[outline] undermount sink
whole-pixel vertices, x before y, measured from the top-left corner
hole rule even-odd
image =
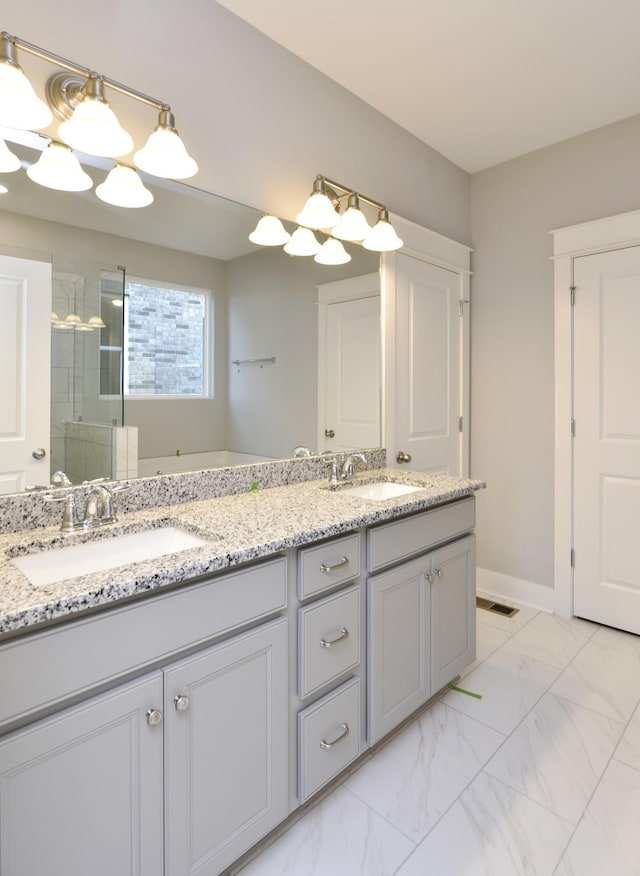
[[[376,500],[382,500],[394,498],[424,489],[423,487],[386,481],[382,481],[352,487],[341,490],[341,493],[362,498]]]
[[[11,561],[29,580],[35,588],[69,579],[163,556],[207,544],[207,540],[175,526],[165,526],[144,531],[97,539],[77,545],[47,550],[15,558]]]

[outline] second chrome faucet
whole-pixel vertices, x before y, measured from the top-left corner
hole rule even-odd
[[[359,452],[355,452],[343,457],[338,456],[331,460],[330,464],[331,468],[329,483],[330,489],[336,489],[341,482],[349,481],[354,476],[354,466],[356,461],[359,461],[366,465],[367,461],[365,455]]]

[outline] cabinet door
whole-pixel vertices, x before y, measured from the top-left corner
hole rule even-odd
[[[162,707],[162,680],[159,672],[15,732],[0,741],[0,870],[3,876],[36,876],[40,874],[63,874],[67,876],[154,876],[163,872],[162,724],[148,726],[146,711]]]
[[[288,739],[287,728],[288,702],[287,621],[283,619],[269,623],[175,664],[165,672],[165,757],[166,873],[176,876],[215,876],[288,815]]]
[[[368,578],[368,661],[367,665],[368,699],[368,738],[370,743],[375,743],[427,700],[430,695],[429,641],[430,613],[428,582],[426,576],[428,569],[428,558],[421,558],[401,565],[388,572]]]
[[[431,612],[432,622],[431,645],[432,690],[435,694],[475,659],[475,536],[468,536],[438,550],[431,555]]]

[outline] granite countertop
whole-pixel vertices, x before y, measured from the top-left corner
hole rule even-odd
[[[268,556],[287,549],[341,534],[356,528],[386,521],[470,495],[486,485],[481,481],[383,469],[353,479],[352,485],[384,480],[423,486],[420,491],[385,500],[370,500],[350,496],[338,490],[330,492],[326,479],[122,514],[118,523],[86,533],[62,534],[56,526],[0,535],[0,639],[7,634],[38,628],[45,622],[77,615],[90,608],[110,606],[120,600]],[[207,540],[204,546],[35,588],[11,561],[13,557],[167,525],[179,526]]]

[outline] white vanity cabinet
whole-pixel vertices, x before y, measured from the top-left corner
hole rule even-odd
[[[367,578],[367,738],[370,745],[376,743],[460,673],[475,658],[475,575],[474,536],[469,534],[474,527],[474,502],[471,498],[370,529],[367,538],[367,556],[370,570],[385,569]]]
[[[297,551],[297,600],[294,649],[297,654],[296,683],[292,717],[297,747],[297,758],[292,768],[297,772],[296,801],[302,804],[357,758],[364,748],[364,685],[361,681],[364,661],[364,604],[361,575],[363,548],[363,532],[353,532]]]
[[[108,679],[112,689],[0,737],[0,873],[5,876],[35,876],[41,872],[72,876],[156,876],[164,872],[173,876],[216,876],[288,815],[288,626],[286,617],[267,618],[282,611],[286,603],[286,559],[282,557],[118,609],[6,643],[0,650],[0,665],[16,671],[3,708],[13,715],[26,703],[17,680],[41,675],[65,704],[71,686],[92,677],[94,690]],[[114,684],[113,671],[125,653],[129,673],[143,673],[137,681]],[[203,629],[222,638],[210,645],[198,641]]]

